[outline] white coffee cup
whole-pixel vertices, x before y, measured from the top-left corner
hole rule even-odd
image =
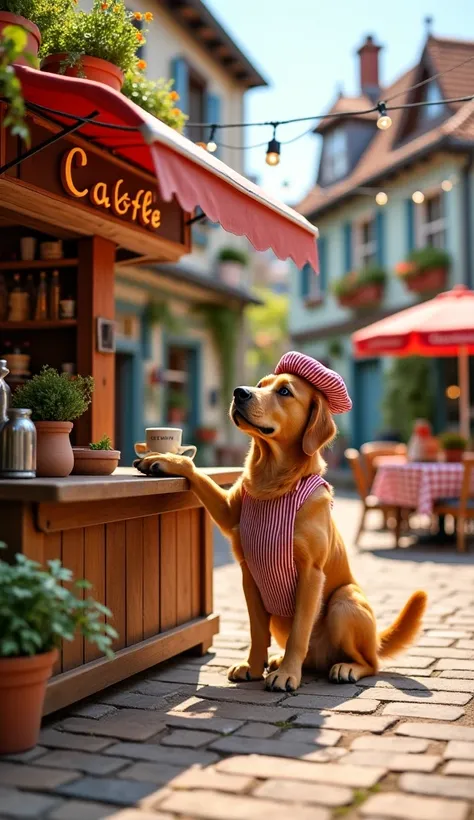
[[[140,443],[135,443],[135,451],[138,456],[143,456],[149,453],[163,453],[182,454],[194,459],[197,449],[195,445],[181,445],[182,434],[183,430],[179,428],[155,427],[150,428],[146,428],[146,442]]]

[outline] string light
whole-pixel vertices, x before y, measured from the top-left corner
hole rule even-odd
[[[446,390],[446,397],[452,400],[456,400],[460,398],[461,392],[460,387],[457,385],[449,385]]]
[[[208,152],[212,153],[216,152],[218,147],[216,142],[215,141],[216,126],[214,123],[211,128],[209,142],[208,140],[207,145],[206,147]]]
[[[388,201],[388,195],[384,192],[381,191],[376,194],[375,200],[377,204],[377,205],[382,206],[386,205]]]
[[[273,137],[269,142],[267,147],[266,160],[266,164],[270,166],[276,166],[280,163],[280,159],[281,147],[280,142],[276,140],[276,134],[277,124],[273,123]]]
[[[441,182],[441,187],[443,191],[448,192],[452,190],[453,186],[453,182],[449,179],[446,179]]]
[[[377,109],[379,113],[379,116],[377,120],[377,126],[380,130],[384,131],[389,129],[392,124],[392,120],[387,113],[386,106],[384,102],[378,102]]]
[[[416,204],[421,204],[423,203],[425,198],[424,194],[420,191],[415,191],[412,195],[412,201]]]

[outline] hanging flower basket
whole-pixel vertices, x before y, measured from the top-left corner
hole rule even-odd
[[[439,268],[435,268],[433,269],[420,272],[406,279],[406,286],[408,290],[419,293],[441,291],[446,288],[447,278],[447,269]]]
[[[360,309],[364,309],[378,305],[383,300],[386,278],[386,274],[384,270],[376,266],[371,266],[358,272],[354,271],[349,273],[345,276],[335,282],[333,287],[334,293],[340,305],[355,310]]]
[[[400,262],[395,268],[395,272],[404,282],[408,290],[419,293],[438,292],[446,289],[448,273],[450,265],[450,257],[444,250],[432,247],[426,247],[412,252],[407,261]]]
[[[339,297],[339,303],[343,306],[353,309],[361,309],[378,305],[382,301],[384,292],[384,286],[380,284],[374,284],[370,285],[364,285],[353,291],[353,292]]]
[[[18,26],[23,28],[27,34],[27,42],[23,54],[14,60],[14,65],[31,66],[31,61],[25,57],[25,53],[36,58],[41,44],[41,34],[38,28],[34,23],[22,16],[6,11],[0,11],[0,41],[2,38],[4,29],[9,26]]]

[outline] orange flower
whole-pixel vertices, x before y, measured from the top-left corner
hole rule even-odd
[[[153,19],[153,14],[150,12],[146,12],[144,15],[145,21],[147,22],[151,22]]]
[[[120,11],[120,7],[119,5],[115,5],[113,8],[113,12],[116,13],[118,13]]]
[[[177,117],[180,115],[181,115],[181,110],[178,108],[176,107],[171,110],[171,115]]]
[[[170,92],[170,99],[174,101],[176,101],[180,99],[180,95],[175,91],[174,90]]]
[[[144,41],[144,37],[142,33],[139,31],[137,31],[136,34],[136,38],[139,43],[141,43]]]
[[[143,15],[139,12],[135,12],[133,15],[134,19],[140,21],[143,19]]]
[[[104,2],[101,5],[101,9],[105,11],[106,10],[108,9],[108,3]]]
[[[141,59],[139,61],[138,59],[137,66],[138,70],[140,70],[144,71],[147,67],[147,63],[145,60]]]

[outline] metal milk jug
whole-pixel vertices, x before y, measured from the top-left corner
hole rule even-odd
[[[0,359],[0,431],[8,419],[8,410],[10,402],[10,386],[4,381],[9,372],[7,365],[7,361],[4,359]]]
[[[34,424],[31,420],[31,409],[10,408],[8,412],[9,419],[0,431],[0,477],[4,479],[12,479],[35,478],[36,474],[36,429]]]

